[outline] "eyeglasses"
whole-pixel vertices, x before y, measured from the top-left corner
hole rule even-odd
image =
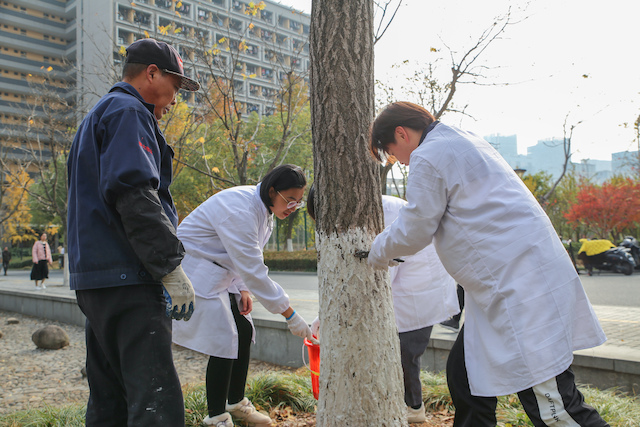
[[[290,201],[283,196],[279,191],[275,191],[283,198],[287,204],[286,208],[289,209],[293,209],[295,208],[297,210],[303,207],[305,203],[304,201],[297,202],[295,201]]]

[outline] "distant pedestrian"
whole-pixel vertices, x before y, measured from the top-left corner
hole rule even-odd
[[[58,251],[60,255],[59,260],[59,265],[60,269],[63,269],[64,267],[64,257],[65,251],[64,246],[60,245],[58,248]]]
[[[47,241],[47,234],[43,233],[38,241],[35,242],[32,249],[32,255],[33,265],[31,273],[31,280],[35,281],[36,289],[40,289],[38,282],[41,281],[41,289],[47,289],[43,281],[48,278],[49,269],[48,267],[53,263],[51,251],[50,247]]]
[[[2,253],[2,261],[5,277],[7,274],[7,272],[11,258],[11,254],[8,248],[9,247],[5,247]]]

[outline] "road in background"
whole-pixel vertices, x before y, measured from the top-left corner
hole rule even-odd
[[[593,305],[636,307],[640,308],[640,271],[635,271],[631,276],[627,276],[606,272],[600,274],[596,273],[591,277],[584,274],[580,274],[580,278],[583,284],[585,290],[590,300]],[[317,300],[318,292],[318,284],[317,275],[313,273],[286,273],[272,272],[270,275],[272,279],[280,284],[286,290],[297,290],[304,291],[305,299],[315,297]]]
[[[590,300],[593,305],[619,306],[628,307],[640,307],[640,271],[636,271],[630,276],[625,276],[621,274],[616,274],[608,272],[604,272],[600,274],[596,273],[591,277],[584,274],[580,275],[583,286]]]

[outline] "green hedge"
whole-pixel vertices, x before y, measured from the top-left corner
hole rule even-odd
[[[275,271],[304,271],[313,272],[317,271],[317,254],[316,250],[310,250],[306,251],[296,251],[292,252],[282,251],[266,251],[264,254],[265,262],[269,269]],[[33,263],[30,257],[19,261],[14,261],[10,262],[9,268],[16,269],[31,267]],[[56,253],[52,255],[55,262],[61,255]]]
[[[304,271],[313,272],[317,271],[317,254],[316,250],[308,250],[306,251],[296,251],[292,252],[282,251],[265,251],[264,254],[265,264],[273,271]]]
[[[33,264],[32,258],[29,257],[24,259],[20,261],[11,261],[9,264],[9,268],[12,269],[19,269],[29,267],[30,269]],[[58,260],[61,255],[57,253],[52,254],[52,256],[54,262]]]

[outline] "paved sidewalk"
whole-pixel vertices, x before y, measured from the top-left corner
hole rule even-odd
[[[608,338],[606,343],[595,349],[584,350],[578,353],[592,355],[600,355],[625,360],[640,361],[640,307],[629,307],[594,305],[594,309]],[[9,270],[7,277],[0,274],[0,290],[8,290],[16,292],[24,292],[75,299],[75,293],[63,284],[62,270],[51,270],[49,279],[45,281],[46,289],[42,290],[36,289],[33,281],[29,280],[29,270]],[[284,273],[272,272],[274,279],[280,282],[290,296],[292,306],[310,323],[318,313],[318,289],[292,289],[287,286],[284,278],[297,275],[294,273]],[[282,321],[282,316],[272,314],[265,310],[257,301],[254,305],[253,318],[260,319]],[[434,327],[432,337],[453,340],[457,334],[439,326]],[[300,273],[301,276],[314,276],[308,273]]]

